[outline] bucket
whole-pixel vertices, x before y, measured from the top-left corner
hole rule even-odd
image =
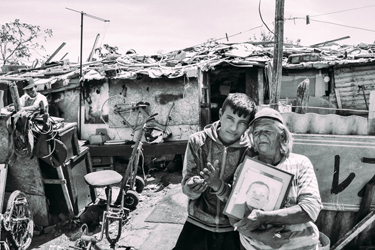
[[[329,250],[330,248],[330,240],[324,233],[320,232],[319,233],[319,242],[320,240],[319,248],[317,249],[322,250]]]

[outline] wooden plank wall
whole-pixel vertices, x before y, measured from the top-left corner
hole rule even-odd
[[[369,102],[370,91],[375,90],[375,64],[370,64],[372,65],[344,66],[341,65],[334,68],[334,82],[335,89],[339,92],[342,108],[347,109],[368,110],[367,106]],[[337,98],[333,95],[331,95],[331,100],[333,103],[337,103]],[[363,93],[362,88],[363,88],[365,95]]]

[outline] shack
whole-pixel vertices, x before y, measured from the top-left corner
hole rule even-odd
[[[74,131],[66,142],[72,145],[71,164],[75,158],[87,159],[76,172],[76,177],[88,172],[111,168],[121,173],[125,170],[131,147],[126,143],[132,141],[137,131],[137,127],[149,115],[158,113],[154,125],[168,134],[168,137],[143,138],[145,153],[145,163],[174,160],[177,154],[183,156],[189,136],[206,125],[218,119],[218,111],[225,97],[232,92],[247,93],[261,108],[270,104],[269,87],[272,69],[272,48],[260,43],[220,44],[210,42],[203,45],[161,55],[139,55],[131,51],[124,55],[110,53],[99,60],[84,63],[80,77],[78,65],[65,61],[43,66],[39,69],[26,69],[1,76],[0,80],[17,82],[22,94],[22,78],[33,77],[39,85],[39,91],[49,97],[51,116],[63,118],[65,122],[74,124]],[[375,67],[375,59],[371,50],[375,45],[347,46],[333,46],[284,48],[284,55],[282,84],[279,104],[285,120],[295,139],[294,152],[307,155],[314,165],[324,206],[317,222],[319,229],[330,238],[332,245],[356,234],[361,236],[351,245],[374,245],[371,238],[373,216],[361,223],[369,227],[359,230],[357,224],[375,208],[374,194],[369,190],[374,181],[375,172],[373,167],[375,144],[373,128],[374,86],[373,72]],[[74,197],[72,206],[75,213],[95,196],[92,190],[76,188],[83,184],[76,183],[68,192]],[[307,114],[298,114],[294,112],[300,105],[297,101],[297,87],[305,79],[309,79],[309,106]],[[8,105],[11,101],[5,84],[4,104]],[[77,182],[72,174],[70,182]],[[38,205],[34,203],[34,211],[38,211]],[[132,110],[123,113],[118,110]],[[86,148],[81,149],[83,141]]]

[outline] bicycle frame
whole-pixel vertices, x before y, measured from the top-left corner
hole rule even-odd
[[[121,116],[121,117],[126,124],[128,126],[132,128],[133,132],[133,133],[143,127],[143,125],[137,125],[139,116],[139,114],[141,114],[146,117],[150,116],[149,115],[144,109],[149,106],[145,105],[137,105],[127,108],[123,108],[116,106],[114,110],[114,112]],[[136,122],[134,126],[129,123],[126,119],[121,113],[123,112],[130,111],[130,110],[133,111],[137,110],[137,113]]]
[[[127,191],[129,187],[130,188],[134,187],[135,183],[135,178],[134,173],[136,173],[137,167],[135,163],[137,162],[136,160],[138,156],[138,150],[141,145],[142,145],[141,140],[143,136],[145,131],[144,130],[146,126],[147,122],[148,122],[154,118],[157,114],[158,113],[155,113],[147,118],[143,125],[141,130],[137,135],[135,139],[135,144],[133,145],[133,149],[129,161],[128,166],[124,174],[124,176],[121,182],[120,186],[120,190],[117,198],[115,203],[119,205],[124,195],[124,190]],[[130,179],[130,186],[128,187],[126,186],[128,183]]]

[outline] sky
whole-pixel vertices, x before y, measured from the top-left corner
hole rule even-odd
[[[276,0],[209,0],[86,0],[14,0],[12,1],[2,1],[0,11],[0,24],[11,22],[19,18],[20,22],[40,26],[41,30],[48,29],[53,29],[53,36],[44,41],[37,41],[47,49],[32,52],[34,57],[50,56],[63,42],[67,43],[51,61],[58,61],[67,53],[65,58],[73,62],[79,62],[81,35],[81,12],[88,14],[83,16],[83,60],[87,59],[93,47],[96,36],[100,34],[97,45],[101,46],[107,44],[113,47],[117,47],[120,54],[124,54],[127,50],[134,49],[139,55],[147,55],[178,50],[204,43],[210,39],[222,39],[218,42],[227,42],[226,34],[230,42],[244,42],[255,36],[259,38],[262,31],[268,31],[261,19],[258,8],[260,3],[261,16],[269,28],[273,30]],[[284,13],[286,20],[284,24],[284,38],[294,41],[301,39],[301,44],[305,46],[349,36],[351,37],[336,43],[343,44],[375,43],[375,2],[371,0],[285,0]],[[310,24],[306,25],[305,15],[310,15]],[[94,16],[110,22],[93,19],[89,15]]]

